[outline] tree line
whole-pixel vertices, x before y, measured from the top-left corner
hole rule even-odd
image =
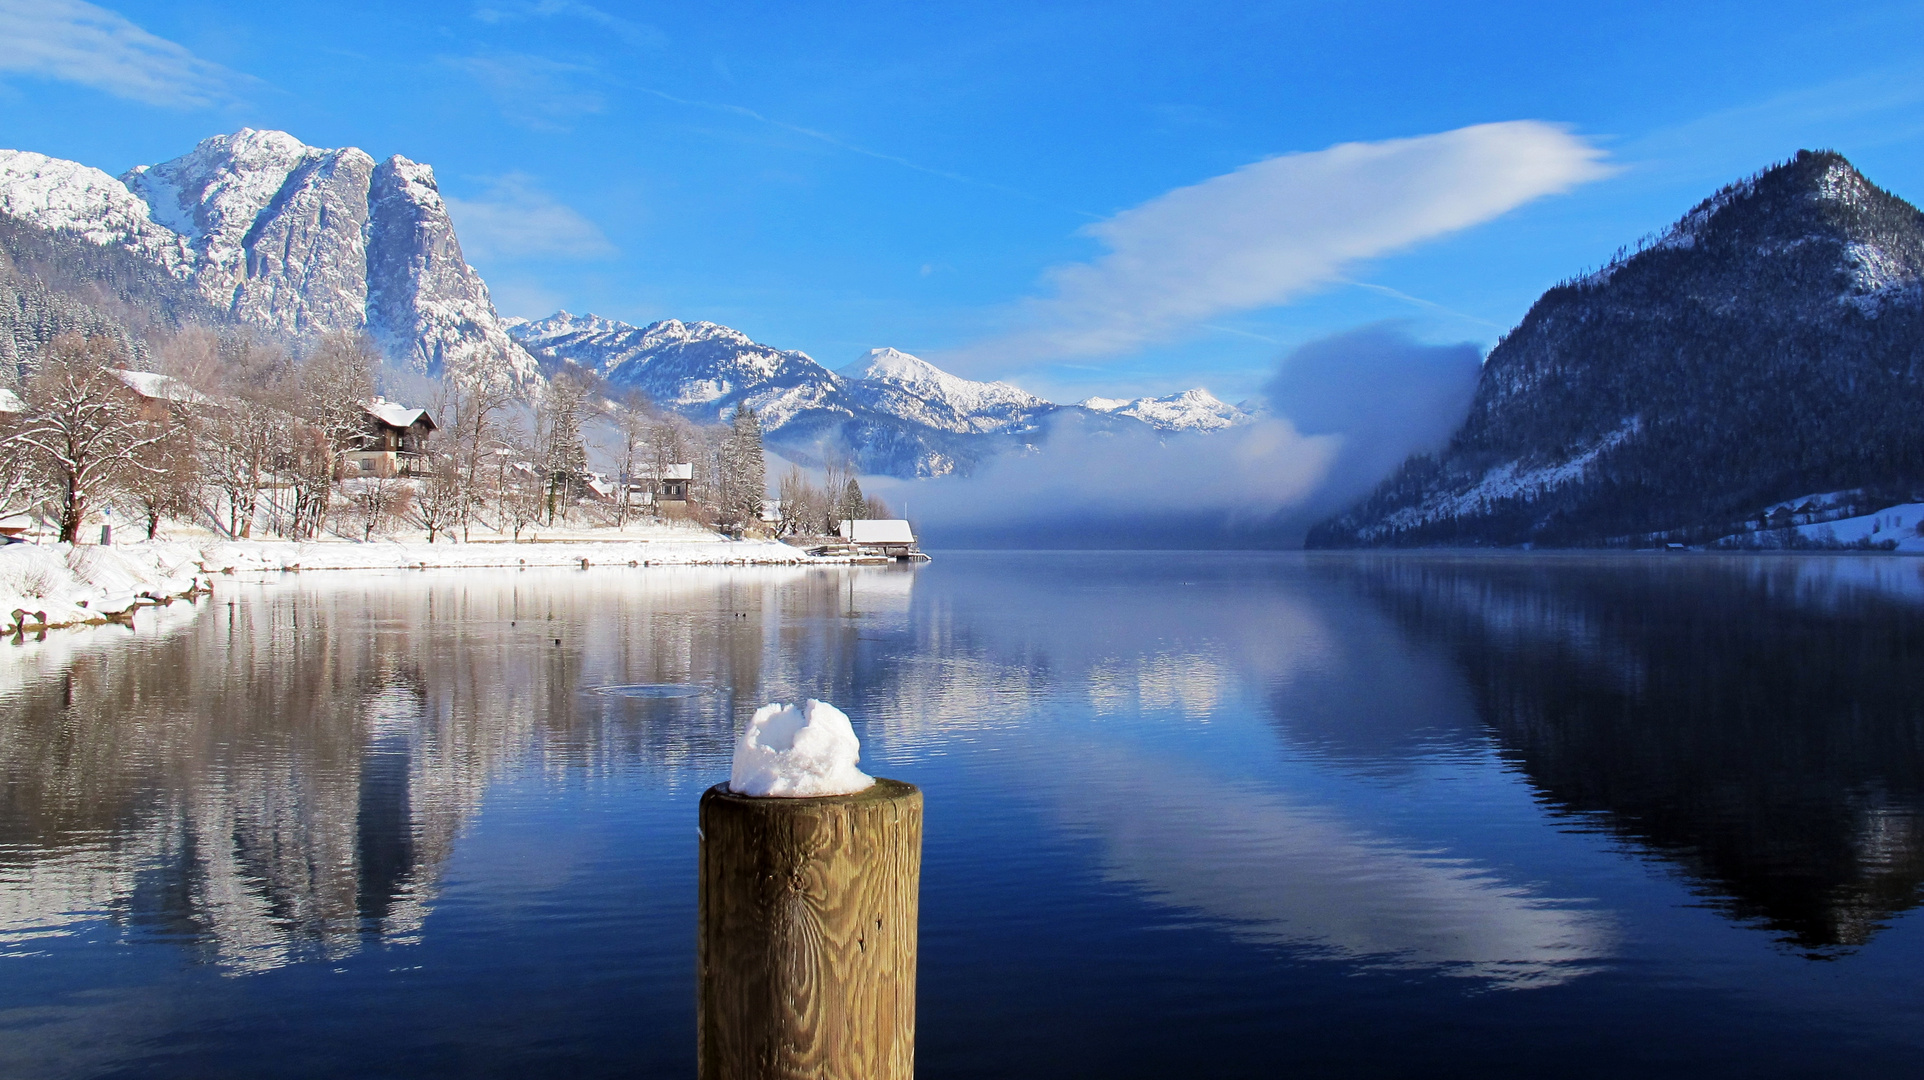
[[[529,527],[583,521],[621,526],[661,510],[653,496],[673,466],[688,465],[687,516],[737,534],[773,528],[763,522],[766,479],[759,417],[744,406],[724,425],[700,425],[656,409],[640,393],[615,393],[592,374],[565,365],[533,396],[485,379],[446,377],[426,388],[426,407],[439,428],[429,444],[408,450],[404,476],[360,474],[345,468],[345,454],[367,446],[380,352],[363,334],[322,335],[301,354],[256,335],[188,326],[144,350],[146,365],[178,381],[171,396],[144,397],[121,374],[136,361],[124,335],[61,333],[15,369],[24,371],[0,415],[0,516],[35,510],[57,525],[60,540],[75,541],[88,514],[110,507],[137,519],[151,539],[164,519],[192,520],[238,539],[262,534],[309,540],[325,529],[366,539],[407,520],[435,539],[490,529],[519,538]],[[589,441],[598,433],[617,470],[611,480],[589,470]]]

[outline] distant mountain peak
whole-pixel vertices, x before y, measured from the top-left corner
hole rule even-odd
[[[1248,411],[1221,401],[1205,389],[1199,387],[1160,397],[1145,397],[1134,399],[1091,397],[1077,403],[1080,407],[1112,415],[1131,416],[1163,431],[1217,430],[1248,422],[1253,417]]]

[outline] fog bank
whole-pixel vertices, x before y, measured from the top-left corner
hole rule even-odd
[[[918,482],[874,483],[898,507],[905,503],[930,547],[1154,548],[1159,547],[1299,547],[1307,528],[1362,497],[1413,453],[1440,449],[1466,416],[1482,361],[1474,344],[1425,345],[1392,323],[1360,328],[1304,345],[1284,358],[1264,388],[1264,414],[1255,423],[1221,432],[1166,435],[1146,429],[1130,431],[1071,412],[1056,419],[1037,453],[997,457],[973,475]]]

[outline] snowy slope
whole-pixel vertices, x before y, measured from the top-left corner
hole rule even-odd
[[[0,150],[0,212],[44,228],[74,233],[97,245],[118,244],[140,252],[165,265],[171,272],[183,276],[190,273],[196,260],[184,237],[154,220],[149,206],[117,180],[101,170],[36,153],[14,150]]]
[[[837,373],[849,381],[849,392],[855,400],[877,410],[944,430],[959,432],[983,432],[1013,430],[1032,426],[1037,417],[1056,408],[1052,404],[1007,383],[973,381],[954,376],[915,356],[890,348],[877,348]]]

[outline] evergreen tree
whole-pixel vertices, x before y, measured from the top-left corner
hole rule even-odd
[[[721,512],[726,520],[747,528],[758,521],[766,491],[766,476],[761,429],[756,412],[739,404],[731,420],[731,430],[723,449]]]

